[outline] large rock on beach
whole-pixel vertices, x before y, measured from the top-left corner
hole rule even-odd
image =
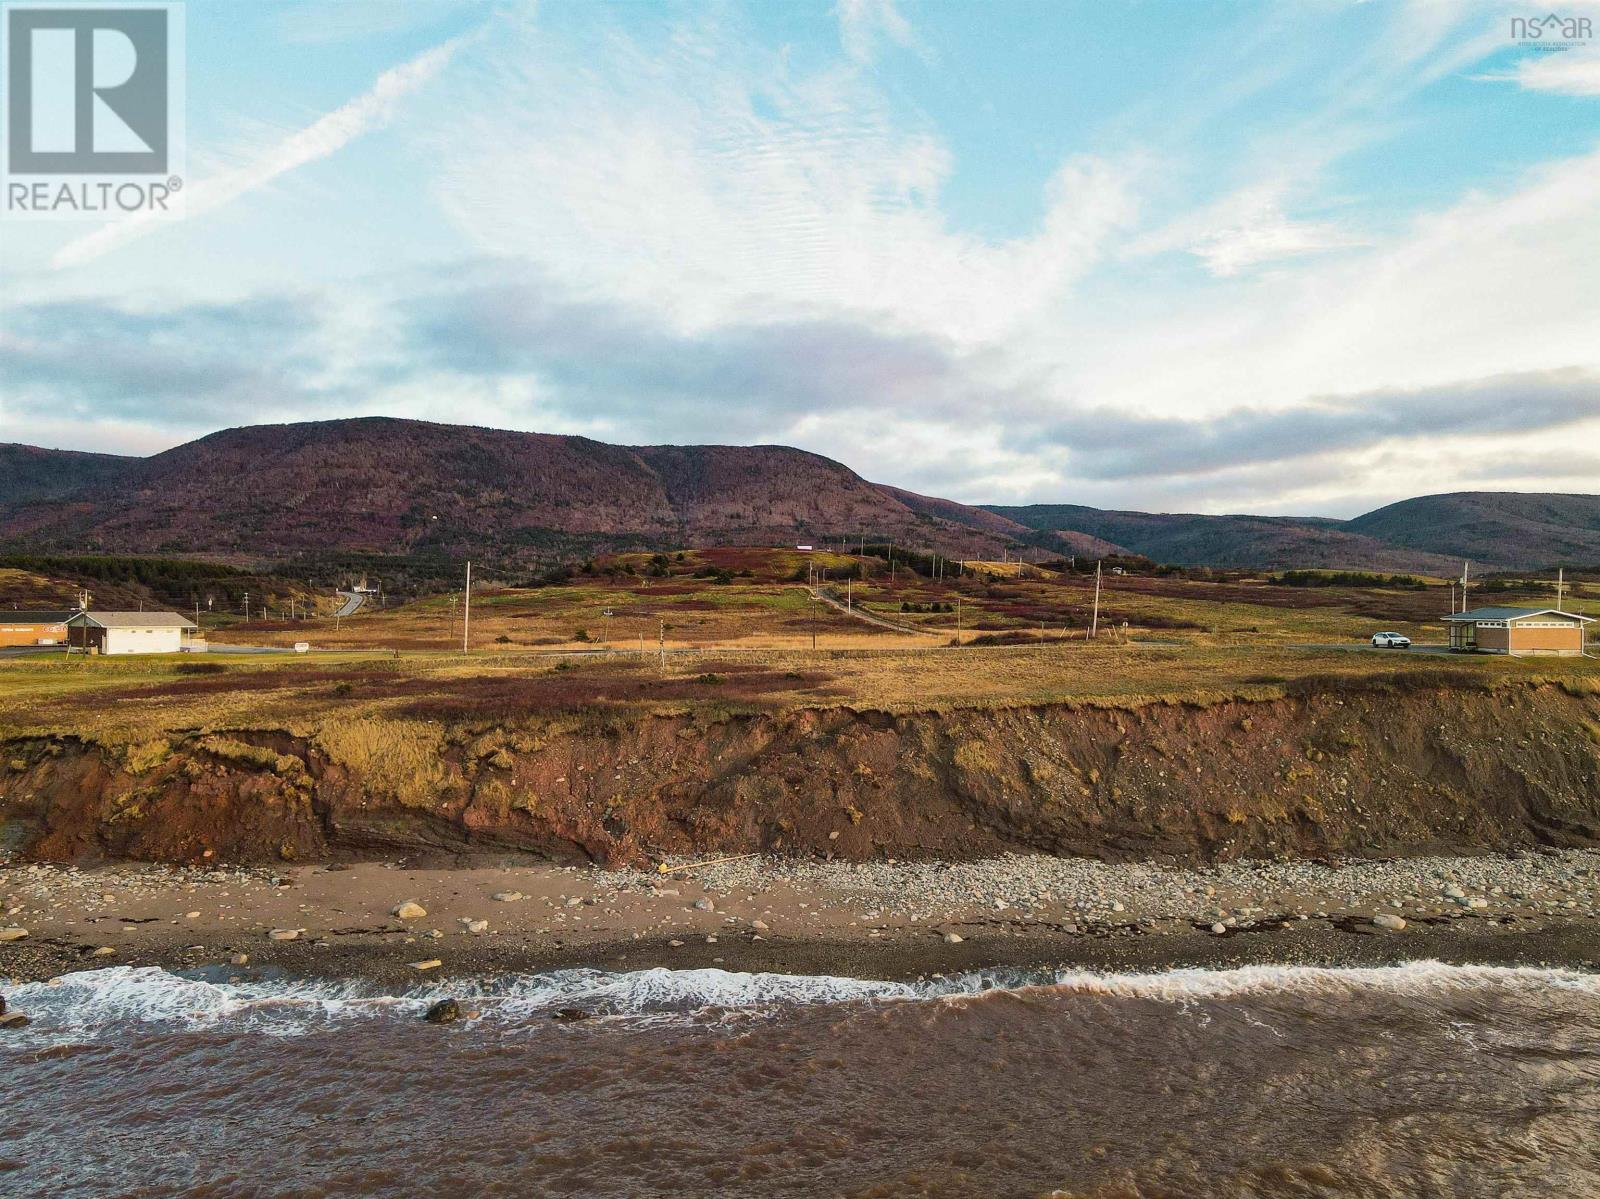
[[[427,1009],[424,1018],[427,1022],[435,1024],[444,1024],[454,1022],[461,1018],[461,1012],[458,1002],[453,999],[444,999],[434,1003]]]

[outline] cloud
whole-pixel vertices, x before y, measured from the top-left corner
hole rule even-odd
[[[960,420],[993,394],[982,382],[982,360],[928,334],[888,332],[832,316],[727,325],[687,334],[637,308],[573,298],[525,263],[499,262],[464,267],[457,283],[396,302],[404,343],[417,348],[428,368],[466,375],[527,375],[536,380],[547,407],[649,439],[760,440],[822,413],[863,410]]]
[[[1410,390],[1383,390],[1353,396],[1331,397],[1275,411],[1243,409],[1202,420],[1136,418],[1102,408],[1074,414],[1022,440],[1027,449],[1056,445],[1071,454],[1073,473],[1095,480],[1205,474],[1246,465],[1290,461],[1312,456],[1328,457],[1398,441],[1438,438],[1457,445],[1470,439],[1538,432],[1600,418],[1600,374],[1579,367],[1501,376]]]
[[[899,11],[894,0],[838,0],[835,10],[839,21],[841,44],[847,56],[856,63],[868,63],[875,55],[878,43],[882,39],[904,48],[916,48],[918,43],[911,25]]]
[[[327,364],[316,346],[324,325],[316,305],[308,296],[275,296],[222,304],[201,303],[166,309],[136,310],[93,301],[58,302],[8,310],[0,341],[0,376],[5,379],[4,411],[38,417],[144,423],[171,428],[215,427],[218,423],[264,420],[283,412],[312,411],[339,393],[322,382]]]
[[[1508,71],[1477,76],[1481,81],[1512,82],[1526,90],[1573,96],[1600,96],[1600,48],[1586,50],[1574,49],[1563,52],[1536,54],[1521,59]]]
[[[1229,277],[1266,263],[1361,245],[1362,241],[1329,222],[1290,220],[1275,200],[1264,197],[1251,202],[1231,223],[1210,230],[1197,238],[1189,251],[1203,260],[1213,275]]]
[[[245,164],[194,182],[186,192],[185,219],[193,220],[214,211],[264,186],[284,174],[332,155],[358,137],[388,122],[402,100],[438,75],[463,42],[458,37],[441,44],[396,67],[383,72],[368,91],[279,142]],[[50,261],[53,267],[77,266],[92,260],[163,225],[160,219],[143,214],[108,225],[62,246]]]
[[[436,199],[455,227],[486,255],[523,258],[565,288],[654,312],[685,330],[822,312],[973,343],[998,337],[1047,308],[1104,258],[1137,211],[1133,187],[1143,164],[1138,153],[1064,155],[1044,186],[1044,217],[1028,235],[996,241],[952,229],[939,203],[952,166],[951,153],[928,122],[890,101],[869,73],[834,60],[804,67],[720,21],[689,21],[650,43],[605,28],[566,40],[517,15],[505,15],[470,66],[451,73],[435,125],[421,131],[430,160],[438,163]]]

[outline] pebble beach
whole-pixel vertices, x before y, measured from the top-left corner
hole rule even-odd
[[[1240,863],[1193,868],[1015,855],[973,862],[807,862],[748,857],[714,863],[670,862],[652,873],[537,864],[413,868],[402,861],[288,868],[196,869],[130,864],[90,868],[21,863],[0,867],[0,979],[26,980],[110,965],[159,965],[169,969],[278,969],[301,974],[432,976],[589,964],[624,967],[713,965],[729,969],[802,969],[866,977],[895,977],[953,968],[1053,963],[1162,968],[1187,962],[1397,960],[1449,953],[1452,941],[1469,941],[1490,959],[1595,967],[1600,923],[1600,852],[1546,852],[1376,861]]]

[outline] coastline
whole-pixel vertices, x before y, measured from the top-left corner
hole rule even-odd
[[[1600,922],[1589,920],[1512,928],[1468,917],[1469,928],[1423,928],[1408,936],[1381,937],[1333,927],[1309,927],[1291,935],[1251,930],[1223,939],[1200,934],[1037,934],[948,945],[933,937],[882,942],[801,939],[672,946],[666,941],[609,940],[583,945],[542,946],[482,943],[454,953],[437,969],[420,973],[410,966],[415,954],[395,945],[306,943],[265,947],[251,943],[248,966],[230,965],[242,942],[208,940],[151,947],[119,959],[90,958],[74,947],[41,941],[0,957],[0,983],[21,984],[109,966],[149,967],[239,981],[267,976],[356,980],[401,991],[450,980],[580,969],[622,972],[659,968],[842,977],[896,981],[988,971],[1029,976],[1078,971],[1108,974],[1142,974],[1184,969],[1225,970],[1258,966],[1345,968],[1389,967],[1424,961],[1496,967],[1557,968],[1600,973]]]
[[[16,983],[109,966],[153,967],[244,979],[266,972],[302,977],[358,979],[401,990],[450,979],[580,968],[626,971],[663,967],[899,980],[985,970],[1032,974],[1078,970],[1112,973],[1251,966],[1367,967],[1417,961],[1600,970],[1600,853],[1576,851],[1503,857],[1414,859],[1332,865],[1285,863],[1183,869],[1025,856],[959,864],[856,865],[747,860],[662,875],[524,864],[422,869],[394,863],[208,871],[126,865],[87,869],[34,865],[0,866],[1,926],[28,928],[28,936],[0,945],[0,979]],[[1403,931],[1384,928],[1372,919],[1385,910],[1405,913]],[[425,908],[425,915],[402,920],[393,909],[407,900]]]

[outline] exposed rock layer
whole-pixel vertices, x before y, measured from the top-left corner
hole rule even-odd
[[[1059,705],[898,715],[836,707],[718,719],[659,715],[625,723],[577,720],[518,729],[439,730],[435,744],[353,753],[350,729],[304,737],[263,730],[186,734],[157,745],[111,748],[68,738],[16,740],[0,747],[0,845],[25,857],[59,860],[245,861],[507,853],[635,865],[671,853],[719,854],[755,851],[848,858],[966,858],[1021,848],[1112,859],[1220,860],[1249,857],[1397,854],[1600,843],[1600,698],[1549,686],[1328,693],[1200,706],[1163,702],[1125,709]]]

